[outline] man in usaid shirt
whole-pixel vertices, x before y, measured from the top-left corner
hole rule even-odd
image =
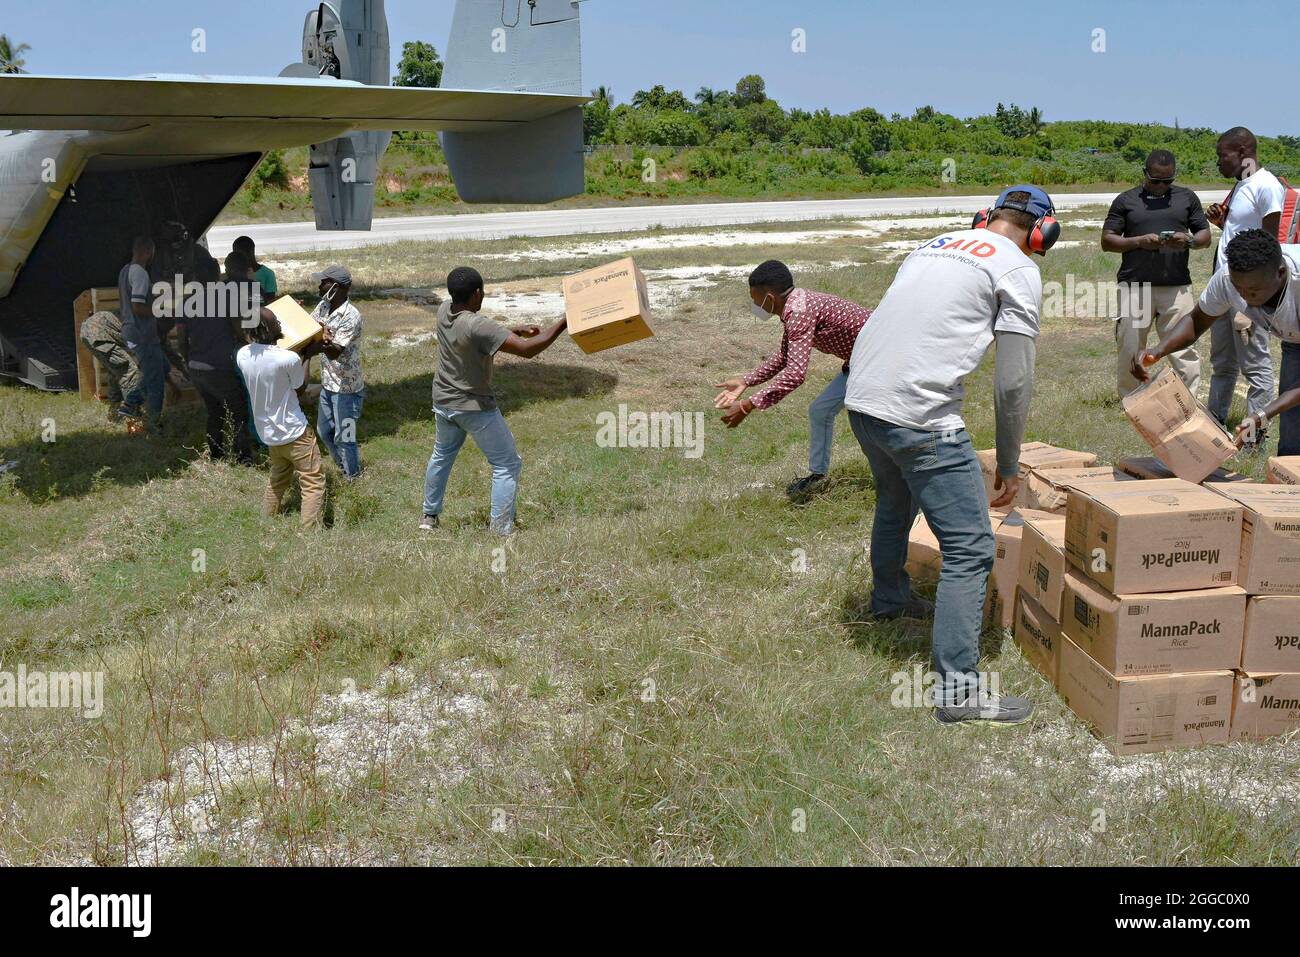
[[[1002,192],[992,209],[976,216],[976,227],[940,236],[910,254],[856,342],[851,358],[846,398],[851,426],[869,461],[878,495],[870,550],[874,585],[870,609],[877,619],[934,616],[932,658],[937,675],[935,719],[946,725],[969,721],[1024,722],[1033,706],[1024,698],[981,696],[977,667],[987,581],[994,562],[995,546],[982,471],[961,416],[965,380],[996,341],[995,404],[997,423],[997,474],[993,507],[1009,506],[1019,489],[1019,456],[1032,390],[1042,296],[1041,275],[1030,253],[1044,254],[1060,236],[1051,199],[1042,189],[1024,184]],[[919,508],[939,542],[944,559],[935,606],[913,595],[905,567],[909,533]]]

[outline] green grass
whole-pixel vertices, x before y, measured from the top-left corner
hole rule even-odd
[[[417,535],[423,469],[434,437],[428,402],[433,347],[388,345],[387,334],[429,327],[427,310],[379,296],[383,285],[428,285],[454,261],[498,247],[420,245],[348,255],[365,284],[367,404],[360,429],[367,474],[358,485],[331,487],[331,529],[313,535],[257,514],[266,472],[214,464],[200,456],[202,418],[194,408],[172,416],[162,441],[125,436],[77,399],[0,386],[0,460],[20,463],[0,478],[0,668],[105,671],[105,716],[92,722],[62,711],[0,711],[0,863],[155,860],[177,863],[626,863],[1295,864],[1300,842],[1290,805],[1259,800],[1270,787],[1293,800],[1300,742],[1269,742],[1129,759],[1110,758],[1007,639],[990,638],[985,666],[1039,705],[1030,725],[1002,734],[938,728],[924,711],[892,708],[890,675],[928,660],[923,627],[864,623],[870,577],[862,555],[874,507],[870,474],[842,419],[837,437],[834,490],[802,510],[788,505],[780,489],[805,464],[807,404],[838,363],[819,358],[803,391],[729,433],[710,408],[714,381],[751,366],[778,343],[777,325],[752,319],[737,286],[703,287],[656,321],[656,339],[589,357],[565,340],[535,363],[500,362],[499,389],[524,459],[520,535],[505,548],[485,531],[490,474],[479,452],[467,446],[455,469],[441,531]],[[1039,348],[1039,386],[1028,436],[1114,458],[1144,450],[1113,401],[1113,347],[1106,320],[1049,320]],[[623,403],[641,410],[708,410],[704,457],[596,446],[596,416]],[[850,257],[831,242],[776,251],[796,263],[859,259],[858,267],[800,274],[801,283],[875,304],[895,268],[865,242]],[[160,850],[123,826],[147,794],[162,794],[179,841]],[[1043,278],[1113,278],[1115,260],[1081,247],[1048,257]],[[994,444],[988,363],[968,384],[968,421],[980,448]],[[755,260],[760,249],[676,249],[643,257],[657,266]],[[490,280],[558,275],[591,259],[479,263]],[[205,792],[214,802],[200,828],[180,808]],[[40,441],[43,419],[56,420],[57,442]],[[795,548],[807,555],[807,573],[791,571]],[[230,754],[247,756],[256,769],[242,775]]]

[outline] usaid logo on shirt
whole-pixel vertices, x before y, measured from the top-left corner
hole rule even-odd
[[[963,238],[959,236],[948,235],[939,237],[920,248],[925,249],[937,249],[946,252],[959,252],[979,258],[989,258],[996,254],[997,250],[996,246],[980,238]]]

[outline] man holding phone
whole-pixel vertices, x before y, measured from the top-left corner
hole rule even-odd
[[[1175,185],[1176,159],[1168,149],[1151,151],[1145,163],[1143,184],[1118,195],[1112,203],[1102,229],[1102,250],[1123,254],[1117,279],[1124,292],[1115,331],[1118,348],[1117,390],[1121,399],[1140,385],[1131,372],[1134,357],[1146,347],[1152,325],[1162,337],[1194,307],[1189,266],[1189,250],[1208,247],[1211,240],[1210,225],[1196,192]],[[1194,396],[1198,393],[1201,379],[1200,357],[1193,347],[1171,355],[1171,365]]]
[[[1260,165],[1257,156],[1257,140],[1251,130],[1237,126],[1221,135],[1216,147],[1220,174],[1237,180],[1225,204],[1211,204],[1207,211],[1209,221],[1223,230],[1214,265],[1216,274],[1228,268],[1227,249],[1234,238],[1245,230],[1260,229],[1277,237],[1286,191],[1277,177]],[[1244,374],[1248,383],[1248,415],[1257,416],[1264,411],[1274,396],[1275,380],[1269,329],[1238,312],[1231,321],[1215,323],[1211,328],[1213,374],[1209,399],[1210,412],[1226,427],[1239,374]],[[1249,452],[1267,448],[1267,434],[1261,434],[1245,446]]]

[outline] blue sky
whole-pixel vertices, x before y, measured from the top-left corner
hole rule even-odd
[[[584,4],[584,85],[608,84],[620,101],[658,81],[691,94],[700,86],[731,87],[743,73],[759,72],[768,80],[768,93],[787,107],[830,107],[840,113],[863,106],[907,114],[922,103],[962,116],[991,111],[998,101],[1040,106],[1049,118],[1154,121],[1220,128],[1241,124],[1265,134],[1300,133],[1295,52],[1296,5],[1278,0],[1090,0],[885,2],[869,0],[588,0]],[[299,57],[301,25],[310,0],[4,0],[0,31],[33,47],[27,57],[30,72],[91,75],[173,72],[272,75]],[[453,0],[386,0],[395,62],[402,40],[423,39],[445,49]],[[191,53],[190,32],[199,25],[208,33],[208,53]],[[791,33],[806,30],[807,53],[791,52]],[[1092,52],[1094,29],[1105,30],[1105,53]]]

